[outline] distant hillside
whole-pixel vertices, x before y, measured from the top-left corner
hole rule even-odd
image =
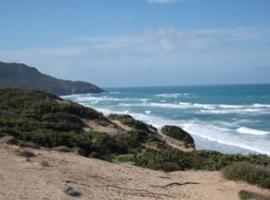
[[[58,79],[48,75],[40,73],[36,68],[30,67],[24,64],[12,63],[8,63],[0,62],[0,87],[6,87],[23,88],[36,90],[40,90],[60,95],[78,94],[83,93],[98,93],[103,91],[102,89],[90,83],[79,81],[70,81]]]

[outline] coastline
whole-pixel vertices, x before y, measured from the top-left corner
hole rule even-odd
[[[0,192],[5,198],[20,199],[16,193],[5,192],[14,190],[15,185],[25,182],[30,183],[17,193],[31,199],[37,198],[30,192],[34,189],[40,190],[44,198],[52,197],[45,191],[54,191],[58,195],[53,198],[71,199],[66,190],[79,189],[70,194],[78,195],[82,198],[93,196],[95,188],[103,188],[97,199],[108,199],[112,194],[114,199],[125,199],[129,198],[140,199],[171,199],[175,198],[198,199],[212,199],[207,194],[213,191],[214,197],[220,199],[239,199],[238,195],[245,189],[258,195],[269,196],[269,191],[261,188],[270,188],[270,158],[263,155],[255,155],[225,154],[213,151],[204,151],[196,149],[193,138],[189,133],[177,126],[163,126],[159,135],[159,130],[151,125],[135,119],[129,115],[117,115],[113,114],[106,116],[92,108],[86,107],[74,102],[62,99],[54,95],[45,92],[17,89],[0,89],[0,95],[0,125],[0,155],[4,161],[0,168],[0,179],[4,179],[5,185],[4,190]],[[46,183],[29,178],[31,173],[40,178]],[[149,181],[143,182],[144,172],[148,175]],[[223,190],[219,186],[212,191],[214,186],[218,186],[222,183]],[[247,183],[240,183],[234,181],[243,181]],[[157,182],[165,184],[157,186]],[[252,187],[248,183],[258,185]],[[213,182],[206,177],[212,177]],[[93,190],[86,189],[94,186]],[[130,186],[125,185],[128,180]],[[24,166],[19,171],[18,168]]]
[[[183,126],[179,126],[189,133],[195,138],[196,149],[201,150],[210,150],[228,154],[239,154],[239,153],[243,155],[254,154],[270,155],[270,153],[266,152],[262,152],[243,147],[242,147],[237,144],[228,144],[225,142],[220,142],[216,139],[212,139],[208,137],[204,137],[193,132]],[[168,125],[173,125],[178,126],[180,125],[177,123],[171,123],[171,121],[165,119],[161,119],[165,122],[161,124],[153,123],[154,120],[153,120],[149,122],[148,116],[146,115],[135,113],[123,112],[119,111],[119,112],[107,109],[95,107],[91,107],[102,113],[106,116],[108,116],[111,114],[119,114],[121,115],[128,114],[135,118],[137,120],[139,120],[151,125],[155,126],[159,131],[163,126]],[[81,103],[81,105],[88,107],[90,106],[87,104]],[[160,118],[156,118],[157,121],[161,121]],[[66,99],[66,96],[62,96],[62,98]],[[155,116],[151,118],[155,119]],[[75,96],[77,95],[72,95]]]
[[[270,113],[270,103],[268,99],[269,84],[257,85],[226,85],[226,87],[222,85],[212,86],[173,87],[135,88],[122,88],[106,89],[104,93],[100,94],[84,95],[75,95],[64,97],[88,107],[92,107],[107,115],[113,113],[128,114],[137,119],[153,125],[158,128],[168,124],[182,127],[196,138],[196,144],[199,149],[206,149],[223,152],[232,154],[239,153],[244,154],[257,153],[270,155],[270,150],[267,144],[269,140],[270,131],[267,120]]]

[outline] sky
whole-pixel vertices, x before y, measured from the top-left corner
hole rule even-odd
[[[45,73],[64,79],[89,81],[103,87],[156,86],[183,85],[220,84],[264,83],[270,83],[270,0],[264,0],[45,0],[0,0],[0,61],[9,62],[18,62],[33,66]]]

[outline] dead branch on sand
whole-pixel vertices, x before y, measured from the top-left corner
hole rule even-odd
[[[192,185],[201,184],[197,182],[188,182],[190,181],[182,183],[176,182],[170,183],[166,185],[162,186],[157,186],[153,185],[150,187],[154,187],[165,188],[170,187],[175,185],[179,186],[188,185],[194,184]]]

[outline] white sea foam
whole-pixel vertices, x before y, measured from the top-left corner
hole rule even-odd
[[[251,113],[256,114],[262,114],[266,113],[264,112],[260,109],[221,109],[209,110],[201,109],[200,111],[201,113],[210,114],[253,114]]]
[[[70,100],[73,100],[79,102],[86,102],[90,101],[99,102],[104,102],[108,101],[117,102],[126,102],[131,101],[136,99],[124,98],[118,98],[106,96],[93,96],[87,95],[89,96],[80,96],[74,97]]]
[[[245,127],[241,127],[235,130],[238,131],[236,132],[243,134],[254,135],[258,135],[256,136],[261,135],[266,135],[270,134],[270,132],[261,130],[254,129]]]
[[[108,93],[113,95],[117,94],[120,94],[120,91],[112,91]]]
[[[193,106],[192,107],[196,108],[200,108],[207,109],[211,110],[216,108],[216,105],[212,104],[201,104],[195,103],[191,105]]]
[[[151,114],[153,112],[150,110],[145,110],[146,115],[147,114]]]
[[[268,104],[253,104],[254,107],[261,108],[270,108],[270,105]]]
[[[188,108],[186,107],[188,106],[184,105],[169,103],[150,103],[143,106],[155,107],[164,108],[174,108],[172,109],[181,108]]]
[[[246,107],[243,105],[231,105],[221,104],[217,107],[228,109],[240,109]]]
[[[139,100],[139,101],[144,102],[146,102],[150,100],[146,98],[142,98],[140,99]]]
[[[192,104],[193,103],[185,102],[180,102],[177,104],[185,106],[191,106]]]
[[[240,148],[259,153],[266,154],[270,155],[270,149],[268,145],[261,145],[257,142],[251,141],[244,141],[240,138],[232,134],[232,130],[218,127],[216,126],[197,123],[185,123],[184,125],[183,123],[183,128],[188,132],[193,135],[201,137],[210,141],[216,142],[220,144],[236,147]],[[265,144],[267,144],[267,141],[264,141]]]
[[[164,93],[162,94],[158,94],[154,96],[165,98],[177,98],[183,96],[187,96],[190,94],[186,93]]]
[[[251,106],[230,105],[223,105],[209,104],[191,103],[187,102],[171,103],[152,103],[145,101],[141,103],[119,103],[119,106],[128,107],[152,107],[168,109],[199,109],[200,114],[201,113],[210,114],[259,114],[266,114],[270,113],[270,110],[266,110],[262,108]]]
[[[188,109],[197,108],[210,109],[214,109],[215,107],[215,105],[207,104],[194,104],[186,102],[182,102],[178,103],[152,103],[134,104],[121,104],[119,105],[130,106],[147,107],[155,107],[169,109]]]

